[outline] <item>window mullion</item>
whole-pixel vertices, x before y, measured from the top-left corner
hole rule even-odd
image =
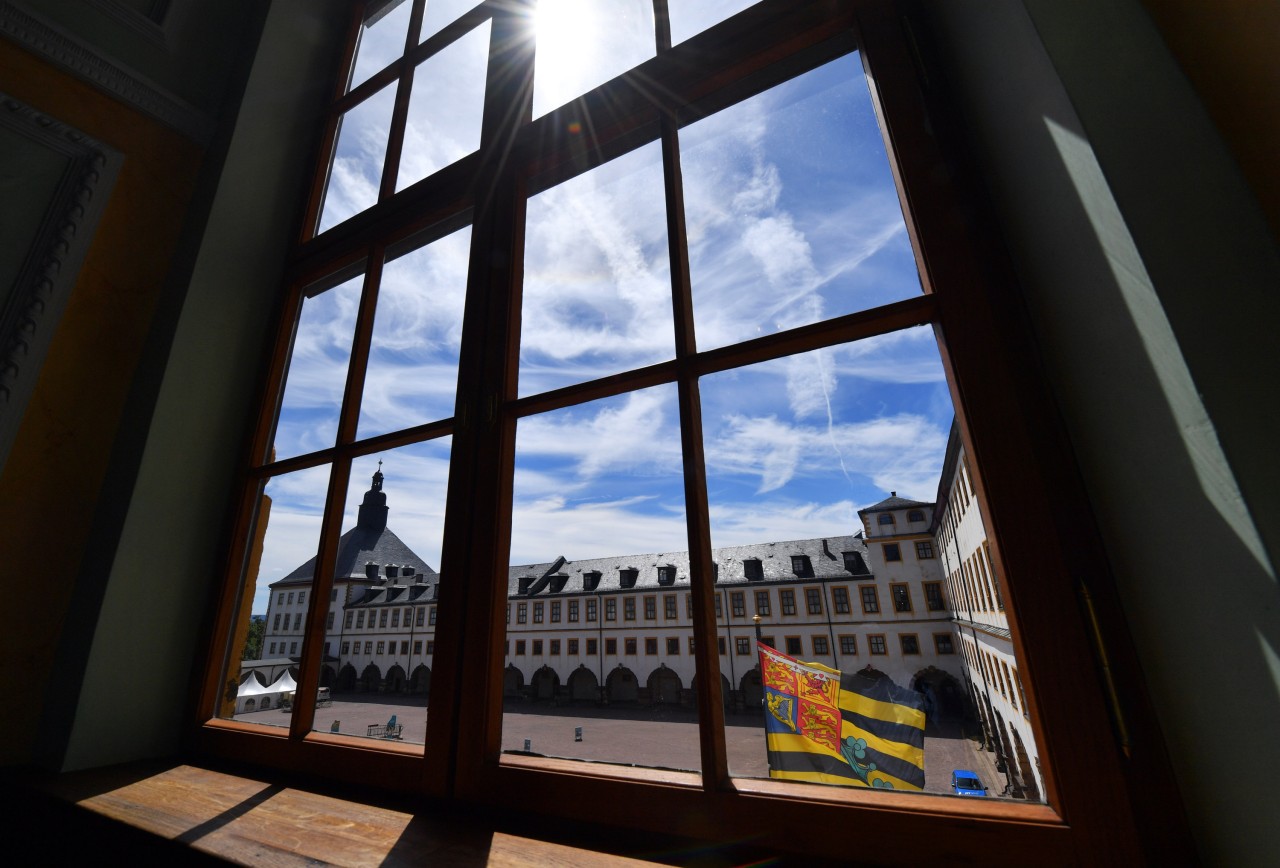
[[[407,55],[416,46],[424,11],[424,0],[413,0],[406,41],[405,56],[400,59],[398,84],[384,160],[378,199],[383,201],[395,194],[398,177],[412,88],[416,67],[409,60]]]

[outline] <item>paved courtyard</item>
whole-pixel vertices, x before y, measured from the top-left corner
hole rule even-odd
[[[662,705],[656,708],[575,706],[557,707],[510,701],[505,708],[502,745],[504,751],[524,751],[526,739],[531,753],[592,761],[696,771],[700,767],[696,712]],[[393,713],[402,728],[402,742],[421,744],[425,741],[427,709],[420,697],[382,697],[365,701],[359,694],[347,694],[334,699],[332,705],[316,709],[314,728],[332,732],[335,720],[342,734],[365,736],[372,725],[385,725]],[[950,793],[950,772],[958,767],[975,771],[994,796],[1004,787],[1004,775],[996,773],[994,754],[980,750],[975,740],[963,736],[956,722],[939,725],[931,722],[925,736],[926,792]],[[726,714],[726,746],[731,774],[743,777],[768,777],[763,724],[759,714]],[[236,720],[288,727],[291,714],[280,708],[237,715]],[[582,727],[581,741],[577,740],[576,729]]]

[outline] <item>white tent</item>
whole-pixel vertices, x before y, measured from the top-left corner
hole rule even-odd
[[[262,685],[255,674],[251,672],[240,685],[237,691],[236,714],[256,710],[262,697],[273,692],[273,688]]]
[[[297,685],[287,669],[280,674],[280,675],[272,685],[264,689],[268,692],[275,693],[284,693],[293,694],[297,689]]]

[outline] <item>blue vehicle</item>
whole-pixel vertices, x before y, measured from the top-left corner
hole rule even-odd
[[[987,796],[987,790],[975,773],[971,771],[958,769],[953,771],[951,781],[953,792],[958,795],[983,797]]]

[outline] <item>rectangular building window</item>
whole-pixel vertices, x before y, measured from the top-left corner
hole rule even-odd
[[[327,613],[326,620],[326,630],[332,630],[334,626],[334,622],[336,613],[332,611]]]
[[[579,654],[579,640],[575,638],[567,639],[567,653],[570,655],[575,656]]]
[[[294,601],[294,593],[289,591],[287,598],[287,604],[292,605]]]
[[[426,609],[420,607],[416,610],[415,623],[416,627],[423,627],[426,613]],[[510,608],[509,604],[506,608],[506,617],[509,624],[510,618]],[[432,608],[433,616],[435,610]]]
[[[718,592],[715,596],[715,613],[717,620],[722,619],[723,615],[722,599],[720,594]]]
[[[857,647],[856,636],[852,635],[839,635],[840,653],[843,655],[853,656],[857,654]]]
[[[579,621],[579,614],[580,606],[578,600],[570,600],[568,603],[568,621],[572,623]]]
[[[390,626],[393,628],[398,628],[400,620],[400,609],[396,609],[391,611],[391,621]]]
[[[528,603],[517,603],[517,624],[523,624],[527,622],[527,615]]]
[[[588,638],[586,641],[586,654],[589,656],[594,656],[598,654],[598,640],[595,638]]]
[[[561,640],[557,639],[551,639],[549,642],[549,650],[551,655],[559,655],[561,650]]]
[[[870,655],[887,655],[887,649],[885,636],[881,634],[872,634],[867,637],[868,641]]]
[[[917,559],[931,559],[935,558],[932,541],[925,540],[923,541],[916,541],[915,545],[916,555]]]
[[[649,621],[656,620],[656,598],[652,596],[646,596],[644,599],[644,614],[645,620]]]
[[[525,655],[526,651],[526,640],[518,639],[516,642],[515,654],[519,656],[521,655]]]
[[[797,656],[803,653],[802,641],[800,637],[790,636],[785,638],[786,654],[793,656]]]
[[[382,609],[379,616],[379,628],[386,628],[388,624],[389,610],[385,609]]]
[[[269,648],[269,654],[274,655],[276,652],[277,643],[271,642]]]
[[[376,655],[383,655],[385,652],[385,641],[378,641],[376,644]]]
[[[828,638],[824,636],[816,635],[811,637],[813,650],[814,655],[825,655],[829,654],[829,649]]]
[[[763,579],[763,568],[761,560],[757,559],[748,559],[743,561],[744,577],[749,580],[756,581]]]
[[[294,623],[293,628],[295,631],[301,629],[302,623],[302,613],[296,613],[294,619]]]
[[[402,640],[400,643],[400,655],[407,655],[409,648],[409,644],[408,640]]]
[[[550,603],[550,619],[552,623],[557,623],[561,621],[561,603],[558,601],[554,601]]]
[[[365,616],[366,612],[360,610],[357,614],[356,629],[364,629]]]
[[[435,606],[430,606],[428,609],[429,616],[428,620],[428,624],[432,626],[436,625],[437,607]]]
[[[901,561],[901,556],[899,544],[895,543],[887,543],[882,546],[883,552],[883,557],[886,562],[894,562]]]
[[[678,620],[679,616],[678,611],[678,603],[676,595],[672,594],[664,595],[663,601],[664,603],[664,620]]]
[[[770,592],[765,590],[755,592],[755,602],[756,614],[767,617],[770,613]]]
[[[637,655],[637,639],[633,638],[625,638],[624,643],[625,654],[632,656]]]
[[[281,614],[277,613],[274,617],[273,624],[273,631],[279,631],[280,627]]]
[[[822,614],[822,605],[821,592],[819,588],[806,588],[805,593],[807,610],[809,615],[818,615]]]
[[[617,613],[616,598],[610,597],[605,600],[605,621],[617,621]]]
[[[874,614],[879,612],[877,589],[873,586],[868,585],[859,587],[862,604],[864,614]]]
[[[735,637],[735,645],[736,655],[743,656],[749,655],[751,651],[750,646],[750,640],[743,637]]]
[[[725,638],[721,636],[722,637],[717,637],[717,642],[718,652],[720,656],[725,656],[727,652],[726,649],[726,642]]]
[[[629,621],[636,621],[636,602],[635,598],[630,596],[623,599],[624,620]]]
[[[731,609],[733,617],[745,617],[745,597],[744,592],[730,592],[730,597]]]
[[[925,582],[923,586],[926,597],[927,609],[930,611],[942,611],[946,608],[942,593],[941,582]]]
[[[794,591],[789,589],[779,589],[779,598],[781,614],[785,616],[796,614],[796,603]]]
[[[533,603],[533,623],[543,623],[544,619],[544,603],[540,601]]]
[[[354,612],[347,611],[344,616],[344,629],[351,629],[353,625]]]
[[[693,616],[693,612],[692,597],[690,593],[686,593],[684,598],[685,600],[686,618],[692,620]],[[718,601],[718,594],[717,599]]]
[[[617,655],[617,642],[616,638],[606,638],[605,643],[606,655]]]
[[[691,656],[694,656],[695,640],[693,636],[689,636],[687,640],[688,644],[688,654]]]
[[[891,593],[895,612],[904,613],[908,613],[912,611],[912,607],[910,599],[909,588],[907,584],[893,584],[891,587]]]
[[[586,620],[589,622],[596,622],[598,619],[598,602],[595,598],[586,600]]]
[[[920,653],[918,639],[916,635],[912,634],[904,634],[900,636],[901,651],[905,655],[917,655]]]
[[[341,643],[340,650],[341,655],[345,656],[350,653],[350,641],[345,641]]]
[[[936,653],[941,655],[945,654],[947,655],[954,654],[953,637],[948,633],[934,635],[935,647]]]
[[[542,639],[532,640],[532,654],[535,656],[539,656],[543,654],[543,650],[544,644]]]
[[[422,640],[414,640],[413,645],[412,653],[415,655],[420,655],[422,652]],[[510,646],[504,646],[504,654],[508,653],[506,649]]]
[[[834,611],[839,614],[846,614],[850,613],[850,602],[848,589],[844,587],[836,587],[832,589],[832,595]]]
[[[425,655],[432,655],[434,652],[434,640],[427,640],[426,644]]]
[[[301,590],[298,594],[297,601],[299,605],[303,604],[305,601],[305,596],[306,592]]]

